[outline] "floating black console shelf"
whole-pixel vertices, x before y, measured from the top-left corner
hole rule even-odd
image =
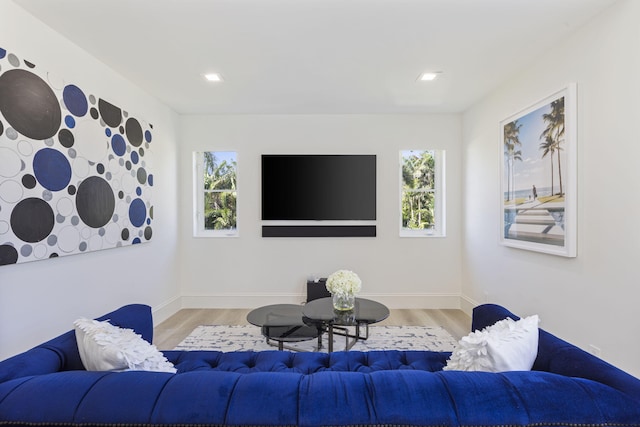
[[[326,226],[321,225],[317,226],[262,226],[262,237],[376,237],[376,225],[343,226],[341,225],[331,226]]]

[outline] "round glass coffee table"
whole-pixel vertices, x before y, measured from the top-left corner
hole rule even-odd
[[[327,331],[328,337],[328,351],[333,352],[333,334],[345,336],[345,350],[349,350],[359,340],[364,340],[368,339],[369,333],[369,325],[386,319],[390,313],[388,308],[384,305],[376,301],[360,298],[355,298],[355,305],[353,310],[343,312],[334,310],[333,305],[332,298],[321,298],[308,302],[302,309],[302,313],[304,317],[304,323],[312,325],[318,325],[319,328]],[[350,334],[347,327],[355,326],[355,334]],[[361,326],[364,326],[365,331],[364,336],[361,332]]]
[[[293,304],[276,304],[257,308],[251,311],[247,315],[247,321],[252,324],[261,327],[262,334],[266,339],[268,344],[273,345],[272,341],[275,341],[279,350],[284,350],[286,343],[300,342],[313,339],[318,337],[321,331],[316,325],[308,325],[303,322],[302,306]],[[297,351],[296,347],[285,347],[288,349]]]

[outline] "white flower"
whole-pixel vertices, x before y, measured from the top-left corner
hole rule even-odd
[[[350,294],[357,294],[361,289],[361,280],[356,273],[348,270],[338,270],[329,276],[326,282],[326,289],[332,294],[339,294],[343,295]]]

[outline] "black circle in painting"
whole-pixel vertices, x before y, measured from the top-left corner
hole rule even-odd
[[[67,191],[69,195],[74,195],[76,192],[76,187],[74,185],[70,185],[67,187]]]
[[[118,127],[122,120],[122,114],[121,109],[106,101],[99,99],[98,103],[98,107],[101,116],[104,122],[110,127]]]
[[[0,78],[0,110],[7,121],[16,131],[25,136],[37,140],[43,140],[53,137],[59,129],[61,122],[61,109],[56,95],[46,82],[36,75],[28,71],[20,69],[6,71]]]
[[[54,226],[54,212],[47,202],[41,199],[35,198],[27,198],[19,202],[13,209],[10,220],[11,227],[16,237],[25,242],[34,243],[44,240],[51,232]]]
[[[9,245],[0,245],[0,265],[6,265],[13,264],[17,263],[18,257],[18,252],[13,246]]]
[[[130,233],[128,229],[126,228],[122,230],[121,235],[122,240],[127,241],[129,239],[130,235]]]
[[[147,173],[145,169],[143,168],[139,168],[137,171],[137,179],[139,183],[143,185],[146,183],[147,177]]]
[[[72,132],[67,129],[61,129],[58,134],[58,138],[60,143],[63,147],[68,148],[72,147],[74,144],[74,137],[72,133]]]
[[[4,128],[2,123],[0,120],[0,137],[3,134]]]
[[[95,120],[97,120],[99,117],[99,113],[97,109],[95,108],[91,108],[90,111],[90,116]]]
[[[150,240],[152,236],[152,228],[149,226],[147,226],[144,231],[144,236],[146,240]]]
[[[36,180],[34,176],[30,174],[25,174],[22,178],[22,183],[24,187],[28,189],[32,189],[35,188],[36,184]]]
[[[143,140],[143,134],[141,126],[139,122],[134,118],[129,118],[126,122],[125,127],[126,131],[126,135],[129,141],[134,147],[138,147],[142,144]]]
[[[87,225],[93,228],[99,228],[105,225],[111,220],[115,207],[115,198],[112,190],[107,181],[100,177],[93,176],[84,180],[78,187],[76,197],[76,206],[78,214],[83,222]]]

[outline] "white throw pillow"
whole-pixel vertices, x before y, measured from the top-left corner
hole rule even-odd
[[[81,359],[87,371],[105,371],[112,370],[116,371],[131,370],[157,371],[175,373],[176,369],[155,346],[150,344],[132,330],[120,328],[112,325],[107,321],[99,321],[83,318],[74,321],[76,339]]]
[[[539,331],[538,332],[539,319],[536,314],[517,321],[509,318],[500,321],[480,331],[476,331],[462,338],[443,370],[482,371],[495,372],[531,370],[537,356]]]

